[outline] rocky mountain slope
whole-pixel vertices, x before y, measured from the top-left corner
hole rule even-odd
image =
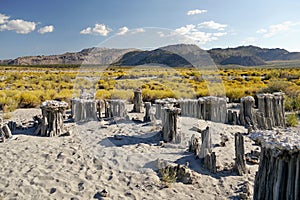
[[[124,49],[92,48],[84,49],[80,52],[66,53],[60,55],[40,56],[29,56],[8,60],[0,60],[0,64],[5,65],[37,65],[84,64],[100,64],[98,65],[112,64],[120,66],[132,66],[148,64],[160,64],[172,67],[182,67],[194,65],[209,65],[213,61],[217,64],[222,65],[226,65],[230,64],[246,66],[254,66],[263,65],[270,61],[283,61],[300,60],[300,52],[289,52],[283,49],[275,48],[277,49],[270,49],[251,46],[242,46],[234,48],[227,48],[225,49],[217,48],[205,51],[194,45],[178,44],[163,47],[149,51],[144,51],[136,49]]]

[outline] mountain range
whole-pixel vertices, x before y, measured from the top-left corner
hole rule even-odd
[[[217,65],[230,65],[255,66],[264,65],[271,61],[289,61],[300,60],[300,52],[290,52],[284,49],[276,48],[272,49],[256,47],[257,46],[242,46],[234,48],[216,48],[208,50],[201,50],[198,46],[189,44],[178,44],[162,47],[154,50],[146,51],[138,49],[118,49],[100,48],[96,47],[85,49],[79,52],[70,53],[68,52],[60,55],[38,56],[31,56],[19,57],[15,59],[0,60],[0,65],[62,65],[67,64],[72,65],[89,64],[108,65],[108,64],[120,66],[132,66],[148,64],[161,64],[173,67],[182,67],[197,64],[208,65],[214,61]]]

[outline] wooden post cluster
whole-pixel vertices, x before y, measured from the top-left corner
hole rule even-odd
[[[246,164],[245,160],[244,145],[244,139],[242,133],[236,133],[235,136],[235,157],[236,155],[235,162],[235,169],[238,174],[240,176],[246,173]]]
[[[181,141],[181,136],[178,131],[178,114],[180,113],[180,109],[178,108],[166,108],[166,107],[162,109],[163,117],[162,122],[162,126],[163,140],[166,142],[180,143]]]
[[[151,102],[145,102],[144,105],[145,111],[144,122],[148,122],[151,121],[150,116],[150,114]]]
[[[97,120],[97,103],[95,100],[89,99],[85,99],[73,98],[75,99],[71,99],[71,113],[73,117],[76,122],[83,121],[93,120]]]
[[[179,105],[182,110],[182,116],[186,116],[193,117],[201,119],[208,120],[216,122],[223,122],[223,124],[226,120],[227,107],[226,106],[226,100],[227,99],[218,97],[208,96],[209,97],[204,97],[197,99],[182,99],[178,101]]]
[[[284,94],[280,92],[276,93],[270,94],[257,94],[257,109],[253,107],[255,107],[255,100],[252,96],[248,96],[241,98],[240,109],[239,113],[233,110],[227,110],[227,123],[235,125],[242,125],[247,128],[251,127],[252,129],[271,130],[275,127],[279,127],[284,128],[286,127],[284,113]]]
[[[108,100],[106,106],[106,116],[109,117],[119,117],[123,118],[127,116],[127,112],[124,100],[114,99],[116,100]]]
[[[134,105],[133,108],[133,112],[140,113],[142,112],[143,103],[142,100],[142,90],[138,89],[139,90],[135,90],[134,93],[134,97],[133,101]]]
[[[262,199],[269,200],[279,200],[284,199],[295,200],[299,200],[300,196],[300,137],[297,132],[293,133],[291,131],[287,132],[283,132],[276,134],[276,131],[262,131],[258,132],[253,132],[250,137],[257,142],[261,144],[261,152],[260,157],[259,168],[257,173],[255,177],[254,190],[254,200],[258,200]]]
[[[261,94],[257,95],[258,101],[257,123],[259,129],[271,129],[274,127],[281,127],[285,128],[286,127],[284,115],[284,94],[280,92],[276,93],[270,94]]]
[[[38,135],[50,137],[59,135],[62,133],[63,129],[63,115],[68,105],[66,102],[55,101],[51,100],[53,101],[44,101],[40,107],[42,111],[42,115],[43,117],[39,124],[37,130],[34,132]]]

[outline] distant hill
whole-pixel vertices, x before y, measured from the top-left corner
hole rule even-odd
[[[223,49],[219,48],[208,50],[208,52],[216,63],[222,65],[233,64],[247,66],[256,66],[266,64],[267,61],[283,61],[296,60],[300,60],[300,53],[298,52],[289,52],[286,50],[277,48],[273,49],[262,48],[253,46],[239,46],[241,47]]]
[[[94,48],[83,49],[83,50],[79,52],[69,53],[70,52],[59,55],[41,56],[31,56],[21,57],[14,59],[8,60],[4,60],[0,61],[0,64],[9,65],[45,65],[74,64],[98,64],[102,65],[109,64],[118,60],[126,53],[131,51],[135,51],[137,49],[118,49],[98,48],[94,47]]]
[[[222,65],[226,65],[230,64],[246,66],[255,66],[264,65],[271,61],[289,61],[300,60],[300,52],[289,52],[286,50],[277,48],[273,49],[262,48],[254,46],[242,46],[234,48],[215,48],[207,51],[200,49],[197,45],[181,44],[171,45],[148,51],[144,51],[137,49],[124,49],[92,48],[84,49],[80,52],[66,53],[60,55],[40,56],[32,56],[20,57],[15,59],[5,60],[0,60],[0,64],[5,65],[55,65],[64,64],[97,64],[101,65],[112,64],[122,66],[132,66],[148,64],[152,63],[166,65],[172,67],[182,67],[194,65],[210,65],[213,61],[217,64]]]

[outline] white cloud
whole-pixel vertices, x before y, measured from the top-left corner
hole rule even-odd
[[[54,31],[54,26],[52,25],[48,25],[50,26],[45,26],[39,29],[38,32],[41,34],[49,33]]]
[[[27,34],[35,30],[36,26],[36,23],[34,22],[25,21],[21,19],[18,19],[14,20],[10,20],[5,23],[1,25],[0,26],[0,31],[8,30],[11,31],[15,31],[16,33],[23,34]]]
[[[126,34],[129,30],[126,26],[119,28],[119,33],[118,31],[117,35],[122,35]]]
[[[196,27],[195,25],[191,24],[175,29],[175,33],[176,31],[179,35],[180,34],[184,35],[193,32],[191,31],[196,31],[195,27]]]
[[[136,28],[138,29],[134,29],[132,33],[133,34],[137,33],[141,33],[145,32],[145,29],[141,28]]]
[[[228,25],[224,24],[217,23],[213,21],[205,21],[207,22],[203,22],[199,24],[198,25],[199,28],[204,28],[218,30],[223,31],[227,26]]]
[[[112,29],[111,29],[104,24],[95,24],[95,26],[93,28],[89,27],[80,31],[80,34],[92,34],[96,35],[107,36],[110,31],[111,33]]]
[[[288,21],[286,21],[279,24],[271,25],[269,27],[260,29],[255,32],[258,33],[263,34],[263,36],[268,38],[271,37],[272,37],[282,32],[290,30],[293,26],[299,25],[300,23]]]
[[[89,27],[80,31],[80,34],[91,34],[92,32],[92,31],[91,27]]]
[[[7,22],[7,21],[10,17],[0,13],[0,24],[3,24]]]
[[[217,40],[220,39],[218,38],[227,34],[226,32],[223,32],[209,33],[201,31],[200,28],[193,24],[191,24],[175,29],[175,33],[179,35],[183,35],[188,37],[197,42],[197,43],[204,44],[211,41]]]
[[[203,10],[195,9],[196,10],[191,10],[187,12],[187,15],[193,15],[205,13],[207,12],[207,10]]]

